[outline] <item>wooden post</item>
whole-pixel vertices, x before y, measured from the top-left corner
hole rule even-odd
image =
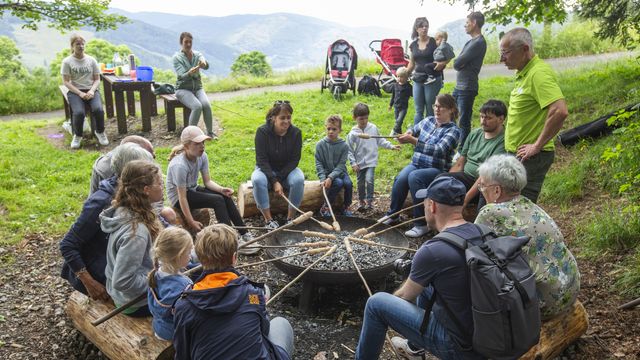
[[[127,127],[125,110],[124,97],[124,91],[120,89],[114,91],[116,114],[119,134],[127,134]]]

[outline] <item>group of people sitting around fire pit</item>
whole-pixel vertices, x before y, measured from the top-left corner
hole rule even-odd
[[[234,268],[239,254],[254,255],[260,249],[246,245],[253,240],[232,199],[233,190],[212,181],[204,142],[213,138],[207,122],[208,135],[194,124],[182,129],[180,144],[171,151],[165,182],[150,141],[138,136],[126,136],[117,148],[95,161],[91,183],[91,192],[74,224],[59,244],[64,260],[62,275],[77,290],[96,300],[111,301],[131,317],[153,316],[153,331],[158,338],[173,341],[177,359],[247,358],[288,359],[293,356],[293,329],[284,317],[269,320],[265,306],[270,295],[266,285],[253,282]],[[466,134],[456,125],[458,110],[456,98],[449,94],[436,95],[431,114],[397,136],[398,143],[414,145],[412,161],[399,172],[392,186],[389,216],[401,210],[408,193],[417,206],[413,212],[414,226],[404,234],[419,238],[430,231],[453,234],[475,245],[483,234],[462,216],[469,204],[479,204],[475,223],[488,226],[498,236],[529,236],[530,242],[523,247],[535,276],[540,313],[544,321],[567,311],[575,301],[580,284],[577,264],[554,220],[536,203],[545,175],[553,160],[553,140],[567,114],[565,102],[552,70],[533,54],[531,35],[526,29],[518,28],[507,32],[500,42],[501,60],[516,71],[516,86],[507,106],[500,100],[489,100],[480,107],[480,127]],[[426,351],[442,359],[466,359],[485,358],[474,350],[472,342],[473,317],[470,299],[469,276],[464,251],[436,238],[421,245],[413,259],[407,281],[393,294],[378,292],[368,299],[355,359],[376,359],[380,355],[388,326],[403,336],[391,339],[395,349],[408,359],[421,359]],[[329,198],[320,209],[321,216],[329,216],[329,207],[343,189],[344,202],[336,213],[352,216],[352,184],[346,162],[357,175],[358,212],[372,209],[375,172],[378,161],[378,147],[397,151],[401,148],[380,136],[378,128],[368,121],[369,106],[358,102],[351,112],[356,123],[344,140],[340,138],[343,122],[339,115],[330,115],[325,121],[326,136],[316,144],[315,163],[318,177]],[[304,193],[304,173],[298,168],[302,150],[302,133],[292,122],[293,106],[287,101],[275,101],[255,135],[256,168],[251,175],[254,199],[268,229],[274,230],[282,226],[274,218],[270,208],[269,191],[289,198],[286,222],[294,221]],[[194,218],[194,209],[213,209],[219,224],[205,225]],[[170,207],[163,207],[165,185]],[[414,30],[423,30],[424,24],[417,20]],[[388,217],[387,226],[398,221],[397,217]],[[183,227],[176,225],[179,213]]]

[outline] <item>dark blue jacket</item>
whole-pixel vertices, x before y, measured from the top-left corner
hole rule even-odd
[[[106,250],[108,243],[108,235],[101,230],[99,216],[102,211],[110,205],[116,190],[117,182],[117,177],[113,176],[100,182],[98,190],[90,195],[84,204],[80,215],[60,243],[59,247],[64,260],[62,268],[61,277],[65,278],[75,289],[87,295],[85,287],[75,274],[84,267],[94,279],[104,285],[106,281],[105,273],[106,261]]]
[[[270,326],[265,306],[264,289],[262,284],[252,282],[229,267],[221,271],[205,270],[194,286],[194,288],[212,279],[239,275],[229,281],[225,280],[223,286],[205,288],[201,290],[186,290],[176,303],[174,319],[175,327],[173,342],[176,353],[175,360],[215,360],[249,359],[272,360],[288,360],[289,356],[282,348],[271,343],[267,338]]]

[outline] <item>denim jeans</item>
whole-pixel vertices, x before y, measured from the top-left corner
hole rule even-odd
[[[408,194],[410,190],[414,205],[420,201],[415,198],[415,193],[421,189],[427,188],[431,183],[442,171],[435,168],[418,169],[415,165],[409,164],[401,170],[394,180],[391,195],[391,207],[387,214],[391,214],[401,210]],[[424,217],[424,209],[421,205],[413,209],[414,225],[419,226],[427,225]]]
[[[348,174],[344,174],[339,176],[332,180],[332,186],[327,190],[327,195],[329,202],[333,204],[338,194],[343,187],[344,189],[344,209],[350,206],[352,202],[353,185],[351,180]]]
[[[414,124],[416,124],[428,116],[433,116],[433,106],[435,103],[435,99],[443,85],[443,80],[442,76],[438,76],[435,81],[427,85],[425,84],[414,83],[413,88],[413,93],[415,109]],[[426,109],[426,115],[424,114]]]
[[[360,201],[365,201],[363,200],[372,201],[373,199],[374,189],[375,167],[368,167],[370,168],[360,169],[357,173],[357,186],[358,196]]]
[[[403,299],[388,293],[378,292],[368,299],[365,309],[363,323],[355,358],[363,360],[378,359],[384,343],[387,327],[391,328],[406,338],[414,345],[425,349],[440,359],[463,359],[463,355],[457,347],[445,328],[440,324],[432,313],[429,318],[429,323],[424,333],[419,332],[424,316],[425,310]]]
[[[270,208],[269,197],[269,184],[268,179],[264,173],[260,169],[256,168],[251,175],[251,179],[253,187],[253,194],[257,208],[261,210]],[[281,185],[288,190],[288,199],[297,207],[299,207],[302,201],[304,190],[304,173],[298,168],[296,168],[289,173],[285,181]]]
[[[291,358],[293,358],[294,348],[294,335],[292,327],[288,320],[284,318],[280,317],[274,317],[270,322],[270,327],[269,331],[268,338],[272,343],[279,346],[283,348]]]
[[[74,135],[82,137],[85,117],[86,116],[85,109],[85,103],[90,105],[92,117],[95,122],[95,131],[98,133],[103,133],[105,129],[104,122],[104,112],[99,91],[96,90],[92,99],[88,100],[84,100],[74,93],[70,92],[68,94],[68,100],[72,115],[72,126]]]
[[[462,136],[460,140],[458,149],[461,149],[464,142],[471,130],[471,126],[473,107],[474,102],[477,95],[477,91],[466,90],[462,90],[454,89],[452,95],[455,98],[460,115],[459,118],[459,126],[462,130]]]
[[[406,108],[402,109],[401,109],[397,107],[395,109],[394,107],[395,122],[394,129],[393,127],[394,132],[398,133],[399,134],[403,133],[402,127],[404,119],[406,116],[408,108],[407,110]]]
[[[189,125],[197,126],[200,118],[200,115],[203,114],[206,128],[208,134],[213,133],[212,122],[212,112],[210,102],[204,90],[202,89],[196,91],[195,93],[189,90],[182,89],[178,89],[175,94],[177,99],[190,109],[191,113],[189,119]]]

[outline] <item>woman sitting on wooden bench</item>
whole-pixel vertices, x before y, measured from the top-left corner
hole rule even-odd
[[[77,34],[73,34],[70,39],[72,54],[63,60],[61,66],[61,72],[64,84],[69,90],[67,97],[72,114],[72,121],[73,137],[70,147],[77,150],[81,145],[85,115],[85,104],[89,104],[91,108],[91,112],[96,125],[95,134],[100,145],[107,146],[109,142],[105,134],[104,115],[101,99],[98,89],[100,82],[100,70],[96,60],[92,57],[84,53],[85,41],[83,37]]]

